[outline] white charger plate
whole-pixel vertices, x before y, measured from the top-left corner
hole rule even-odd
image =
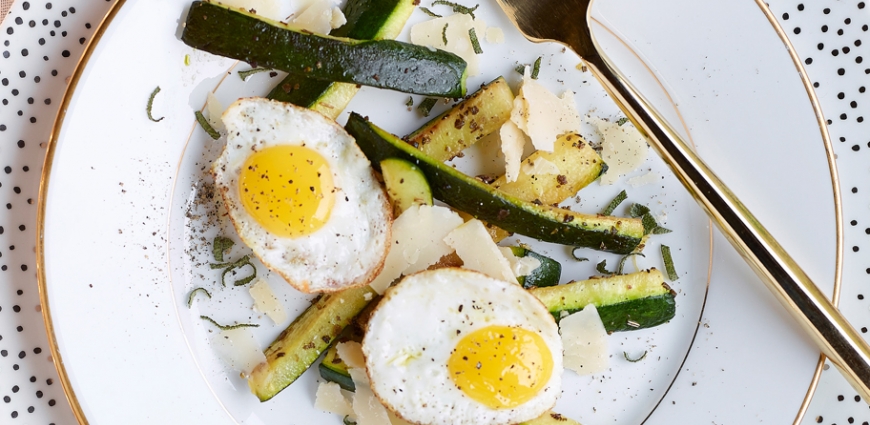
[[[217,146],[192,124],[192,110],[201,108],[206,92],[213,90],[226,105],[238,96],[264,94],[271,82],[264,72],[243,83],[234,73],[248,66],[189,49],[176,39],[187,2],[130,0],[115,8],[80,66],[59,117],[45,167],[40,210],[40,276],[44,310],[60,375],[79,420],[94,423],[285,423],[338,422],[338,418],[312,409],[316,373],[309,373],[269,403],[257,403],[239,379],[218,360],[208,342],[209,326],[199,320],[200,308],[225,322],[255,320],[266,325],[269,320],[253,316],[244,290],[223,292],[224,303],[186,308],[187,292],[195,286],[215,285],[217,278],[191,266],[192,232],[212,235],[220,230],[186,218],[187,204]],[[682,122],[704,157],[817,281],[834,285],[840,248],[829,156],[809,97],[782,40],[760,6],[750,2],[738,5],[695,5],[688,1],[646,2],[609,1],[598,4],[596,32],[613,56],[674,123]],[[717,240],[715,254],[706,220],[653,153],[645,166],[664,175],[661,187],[628,188],[632,201],[648,203],[657,214],[666,213],[674,233],[654,240],[678,248],[676,260],[683,274],[673,286],[680,291],[677,318],[660,328],[611,336],[612,369],[600,376],[570,378],[557,410],[586,423],[626,423],[657,422],[695,423],[709,418],[743,422],[799,416],[819,356],[728,246]],[[493,3],[483,4],[477,16],[509,33],[505,45],[486,45],[484,73],[468,82],[471,88],[502,73],[516,83],[513,66],[544,55],[541,81],[558,91],[576,90],[579,110],[612,119],[619,114],[590,76],[575,70],[577,58],[557,45],[530,45],[520,38]],[[407,95],[366,89],[348,106],[400,135],[418,126],[421,118],[404,108]],[[599,187],[583,190],[580,208],[594,212],[624,186]],[[307,300],[269,275],[291,312],[300,310]],[[162,87],[153,112],[168,118],[156,125],[145,118],[144,103],[156,84]],[[593,263],[570,265],[562,280],[593,275]],[[256,336],[265,346],[282,328],[262,325]],[[622,360],[622,352],[637,353],[650,352],[646,361],[632,364]],[[568,263],[565,249],[542,245],[540,249]],[[661,266],[657,256],[651,254],[640,266]],[[820,226],[789,231],[812,218]],[[410,24],[427,18],[416,11]],[[191,66],[184,66],[184,55],[191,54]],[[705,296],[708,306],[699,322]],[[788,147],[788,162],[779,160]]]

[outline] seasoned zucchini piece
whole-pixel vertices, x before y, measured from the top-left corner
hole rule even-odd
[[[387,192],[393,204],[395,216],[414,205],[433,205],[432,193],[424,175],[419,168],[407,161],[396,158],[388,158],[380,162],[381,170]]]
[[[501,191],[527,201],[536,201],[546,205],[556,205],[573,196],[580,190],[596,180],[607,169],[599,155],[580,135],[568,133],[561,136],[556,140],[553,152],[549,152],[538,150],[524,160],[516,181],[507,183],[505,176],[500,177],[491,185]]]
[[[375,126],[358,114],[352,112],[345,127],[372,163],[377,166],[383,159],[395,157],[413,162],[423,171],[435,197],[456,209],[509,231],[522,234],[545,241],[573,246],[582,246],[612,252],[626,254],[632,252],[643,236],[643,224],[637,219],[589,215],[524,201],[510,195],[505,194],[430,157],[398,138]]]
[[[337,383],[343,389],[350,391],[355,391],[355,385],[348,371],[347,365],[340,359],[335,344],[329,347],[319,366],[319,371],[322,378],[328,381]]]
[[[369,286],[363,286],[329,294],[325,294],[293,321],[265,351],[266,361],[255,368],[247,379],[251,391],[262,401],[267,401],[293,382],[316,361],[320,355],[366,305],[375,293]]]
[[[429,121],[419,129],[404,138],[407,142],[438,161],[448,161],[483,137],[499,129],[502,124],[509,119],[513,104],[514,96],[505,79],[500,76],[449,110]]]
[[[452,53],[390,40],[356,40],[319,35],[294,30],[290,26],[217,4],[197,1],[191,5],[181,39],[189,46],[214,54],[241,60],[256,66],[280,70],[320,80],[351,83],[426,95],[455,98],[465,96],[466,62]]]
[[[527,289],[535,287],[544,287],[558,285],[561,275],[561,265],[559,262],[521,246],[511,246],[511,250],[514,255],[521,258],[527,256],[537,259],[542,264],[526,276],[517,276],[518,283]]]
[[[543,415],[535,419],[521,423],[520,425],[581,425],[579,422],[572,420],[561,415],[557,413],[552,412],[548,412]]]
[[[398,36],[415,7],[415,0],[352,0],[347,3],[344,13],[347,20],[346,24],[332,31],[331,36],[363,40],[393,39]],[[269,93],[268,98],[291,103],[318,111],[332,119],[336,119],[360,88],[355,84],[316,80],[293,74],[289,74]]]
[[[658,269],[653,268],[648,270],[625,275],[618,275],[573,282],[563,285],[530,289],[531,293],[541,300],[558,321],[564,311],[569,314],[582,310],[587,304],[594,304],[608,332],[625,331],[653,327],[671,320],[675,314],[675,293],[665,282],[662,274]]]

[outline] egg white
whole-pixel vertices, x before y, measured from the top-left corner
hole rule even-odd
[[[222,118],[228,133],[226,146],[212,167],[215,184],[222,196],[234,226],[240,237],[266,267],[280,275],[293,286],[303,292],[330,292],[369,283],[381,269],[388,249],[390,237],[391,210],[383,189],[375,178],[369,162],[351,137],[339,125],[319,113],[293,105],[261,98],[245,98],[237,101],[224,112]],[[334,204],[327,222],[313,233],[295,238],[279,237],[269,233],[244,209],[239,190],[239,179],[244,163],[250,155],[263,149],[281,145],[301,145],[317,151],[328,163],[336,190]]]
[[[561,391],[562,346],[555,321],[541,302],[518,285],[494,279],[480,273],[458,268],[444,268],[410,275],[387,291],[369,320],[363,344],[367,370],[373,391],[386,407],[407,421],[418,424],[509,424],[534,419],[553,407]],[[472,399],[455,385],[448,372],[448,359],[459,341],[469,333],[491,325],[518,327],[538,333],[543,339],[553,355],[553,369],[550,379],[537,395],[527,402],[513,408],[493,409]]]

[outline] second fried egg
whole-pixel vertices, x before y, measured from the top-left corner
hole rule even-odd
[[[497,424],[518,423],[538,417],[554,405],[560,393],[562,365],[562,346],[555,321],[541,302],[518,285],[494,279],[479,273],[459,268],[446,268],[412,274],[387,291],[369,321],[363,345],[367,369],[373,390],[386,407],[408,421],[418,424]]]

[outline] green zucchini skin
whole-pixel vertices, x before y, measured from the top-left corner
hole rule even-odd
[[[628,331],[653,327],[667,322],[673,318],[676,310],[675,293],[665,282],[661,272],[655,268],[634,273],[572,282],[567,284],[550,287],[533,288],[529,291],[541,300],[558,322],[564,313],[570,314],[582,310],[586,305],[594,304],[607,332]]]
[[[670,321],[675,315],[676,305],[674,296],[669,293],[661,295],[642,298],[621,303],[603,306],[597,309],[605,328],[609,332],[631,331],[637,329],[654,327]],[[637,327],[629,325],[629,321],[637,323]]]
[[[267,401],[291,384],[309,368],[352,321],[369,303],[366,294],[375,294],[369,286],[363,286],[323,295],[290,324],[264,352],[267,361],[257,366],[248,377],[248,384],[252,392],[262,401]]]
[[[331,36],[363,40],[393,39],[398,36],[415,7],[414,0],[351,0],[346,5],[344,13],[347,20],[346,24],[332,31]],[[335,119],[359,88],[355,85],[342,88],[343,83],[317,80],[294,74],[289,74],[268,94],[268,98],[317,110]]]
[[[424,95],[456,98],[465,96],[466,62],[452,53],[390,40],[371,40],[363,41],[322,36],[296,31],[281,23],[266,20],[251,14],[208,2],[196,1],[191,6],[181,38],[187,45],[211,53],[244,61],[252,65],[281,70],[315,79],[358,84]]]
[[[358,114],[351,113],[345,128],[356,140],[361,149],[375,167],[384,159],[393,157],[406,160],[418,166],[427,178],[434,197],[459,210],[511,232],[519,233],[544,241],[574,246],[581,246],[611,252],[626,254],[632,252],[641,241],[643,234],[642,223],[636,219],[587,215],[524,201],[505,194],[430,157],[398,138],[377,127]]]
[[[545,287],[557,285],[561,277],[561,264],[557,261],[521,246],[512,246],[510,248],[513,254],[519,258],[528,256],[537,259],[542,264],[526,276],[519,276],[517,279],[519,284],[528,289],[535,287]]]
[[[322,378],[328,381],[337,383],[342,389],[353,392],[355,389],[355,385],[351,377],[346,368],[331,367],[328,363],[322,362],[319,366],[319,372]]]

